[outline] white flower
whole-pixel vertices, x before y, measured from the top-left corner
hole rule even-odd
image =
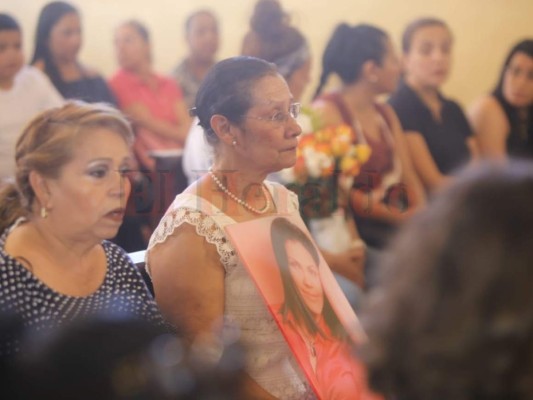
[[[330,156],[320,152],[318,152],[314,149],[310,147],[303,148],[303,155],[305,160],[305,164],[310,177],[315,178],[320,178],[322,175],[322,171],[329,169],[332,165],[333,161]]]

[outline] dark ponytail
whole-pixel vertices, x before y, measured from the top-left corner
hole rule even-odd
[[[384,31],[374,26],[363,24],[357,25],[352,27],[345,23],[341,23],[335,29],[325,49],[322,59],[322,72],[319,84],[315,92],[315,98],[320,94],[328,78],[331,73],[336,73],[345,84],[353,83],[359,79],[364,64],[368,61],[373,61],[380,66],[386,51],[386,41],[388,37]]]

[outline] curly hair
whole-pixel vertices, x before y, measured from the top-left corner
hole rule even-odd
[[[400,400],[525,399],[533,399],[533,269],[531,263],[533,259],[533,166],[525,163],[512,163],[506,166],[485,166],[473,171],[464,172],[455,184],[435,199],[429,207],[411,220],[401,231],[383,260],[380,285],[370,294],[362,319],[370,340],[362,349],[362,356],[368,365],[371,387]]]

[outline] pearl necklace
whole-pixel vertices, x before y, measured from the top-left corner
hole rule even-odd
[[[263,209],[260,210],[252,206],[232,193],[218,178],[214,173],[211,166],[208,170],[209,174],[215,183],[226,195],[239,204],[249,210],[257,214],[264,214],[269,210],[270,206],[270,200],[268,192],[263,183],[261,187],[266,200],[266,204]]]

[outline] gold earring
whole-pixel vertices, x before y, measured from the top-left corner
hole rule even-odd
[[[44,219],[46,219],[48,215],[48,213],[46,207],[42,206],[40,210],[40,216]]]

